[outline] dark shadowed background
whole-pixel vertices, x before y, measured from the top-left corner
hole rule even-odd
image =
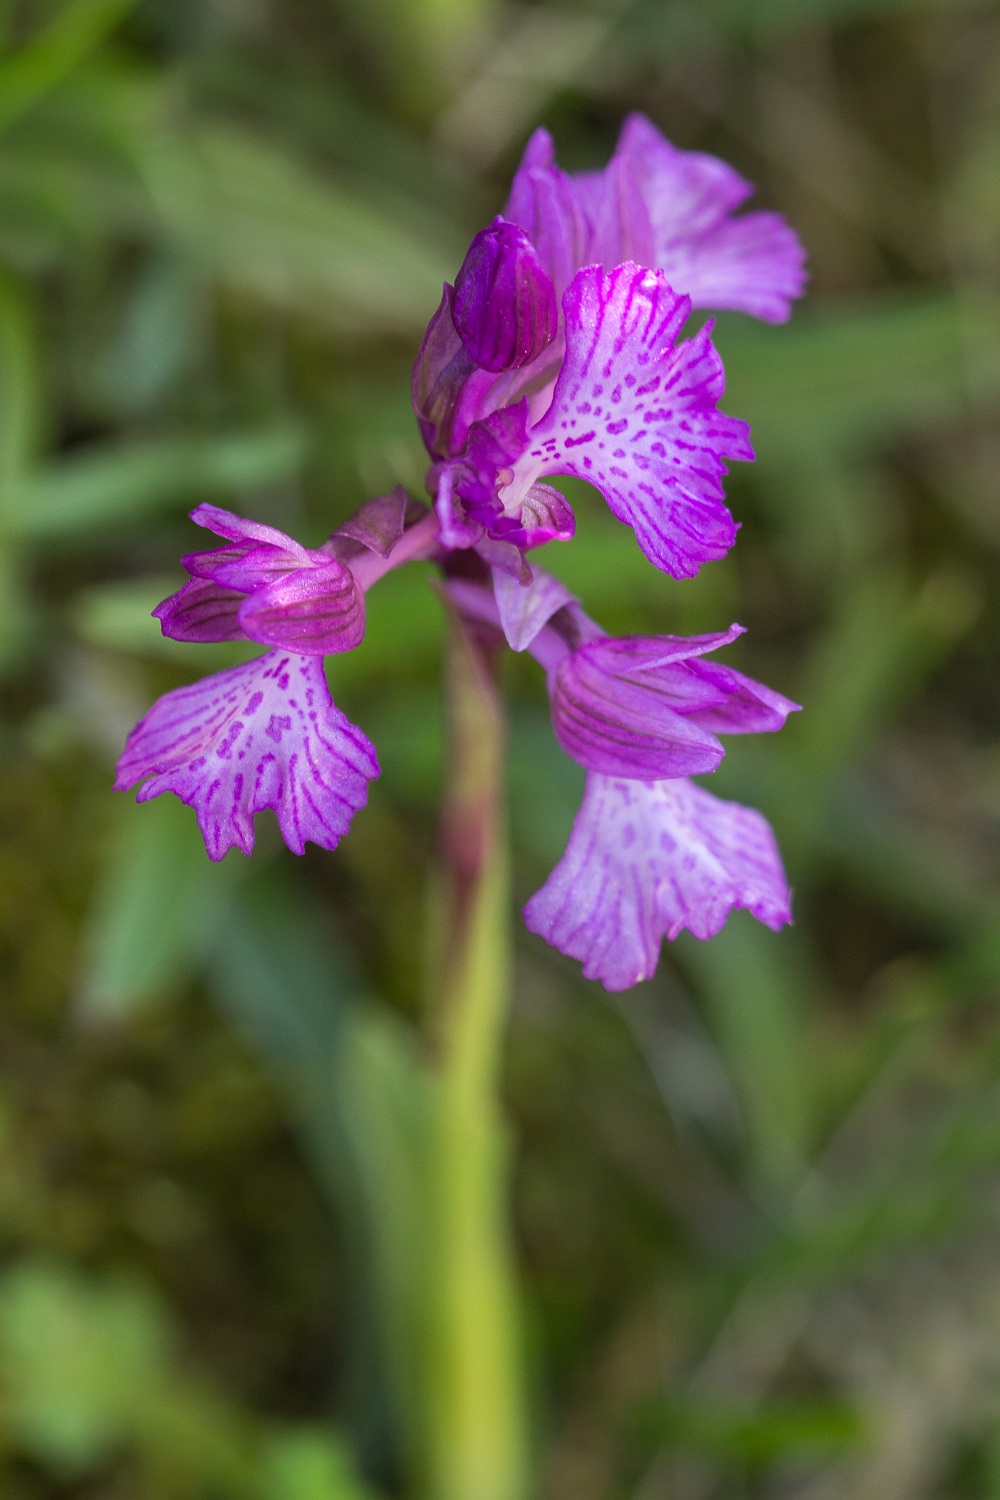
[[[625,112],[641,108],[679,145],[724,155],[795,225],[810,251],[812,288],[787,328],[719,318],[729,412],[750,419],[759,459],[728,486],[742,532],[733,555],[686,584],[658,575],[594,496],[578,491],[579,535],[548,560],[611,630],[750,630],[726,657],[807,706],[780,737],[733,744],[712,788],[763,807],[777,829],[796,894],[796,926],[777,936],[738,915],[709,946],[681,938],[652,982],[612,999],[520,927],[505,1081],[535,1462],[540,1500],[991,1500],[1000,1481],[1000,11],[952,0],[618,0],[542,5],[452,0],[4,0],[0,22],[0,1486],[4,1500],[348,1500],[407,1493],[416,1379],[401,1332],[423,1276],[412,1203],[425,1090],[417,1030],[427,1010],[424,925],[441,771],[441,608],[418,565],[377,585],[364,647],[329,668],[337,703],[377,742],[384,772],[341,849],[293,858],[263,816],[256,856],[209,865],[190,813],[170,797],[140,808],[109,789],[123,735],[159,692],[235,659],[229,650],[163,642],[149,609],[181,582],[178,555],[204,543],[184,515],[208,498],[318,542],[364,498],[401,482],[421,494],[424,461],[408,402],[409,368],[424,326],[474,231],[500,209],[525,137],[544,122],[569,169],[603,163]],[[539,674],[511,660],[510,811],[518,902],[535,890],[562,849],[583,776],[553,745]]]

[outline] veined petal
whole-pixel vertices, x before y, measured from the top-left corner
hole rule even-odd
[[[754,810],[719,799],[685,779],[646,783],[591,774],[562,860],[524,909],[526,925],[562,952],[581,961],[585,977],[600,980],[609,991],[621,991],[654,974],[663,937],[674,938],[685,928],[704,941],[719,932],[732,908],[744,908],[775,931],[791,920],[790,894],[773,834],[766,820]]]
[[[573,601],[573,597],[565,586],[553,576],[540,569],[535,570],[532,579],[525,586],[507,572],[495,569],[493,573],[493,589],[497,608],[506,639],[513,650],[521,651],[529,647],[556,611]]]
[[[675,700],[661,674],[628,675],[608,669],[601,652],[602,641],[574,652],[557,667],[552,695],[552,718],[555,734],[564,751],[592,772],[647,781],[712,772],[719,766],[725,751],[714,735],[676,709]]]
[[[524,230],[534,245],[558,295],[562,294],[575,273],[588,259],[589,228],[580,200],[568,175],[555,164],[553,142],[548,132],[539,127],[528,141],[521,163],[514,178],[504,217]]]
[[[671,284],[685,289],[694,307],[742,311],[774,324],[786,321],[791,313],[791,301],[802,294],[806,281],[805,252],[797,236],[779,214],[760,211],[724,221],[697,240],[669,244],[658,250],[656,264],[665,272]]]
[[[662,273],[627,264],[607,275],[596,266],[579,271],[565,294],[566,353],[548,412],[530,432],[527,447],[513,466],[513,480],[499,495],[508,513],[539,477],[571,473],[600,489],[615,516],[633,527],[643,551],[657,566],[676,577],[694,576],[702,562],[726,555],[737,531],[723,498],[724,458],[752,459],[747,424],[718,412],[716,404],[725,386],[722,365],[705,329],[675,347],[674,340],[690,309],[688,299],[674,294]],[[502,413],[497,413],[479,426],[491,429]]]
[[[734,218],[732,211],[754,193],[753,185],[721,160],[703,153],[682,151],[670,143],[644,116],[636,114],[625,120],[612,162],[602,175],[604,200],[622,199],[624,190],[612,179],[612,167],[637,188],[648,212],[653,242],[650,264],[664,271],[671,286],[691,297],[693,307],[740,310],[775,323],[789,317],[791,300],[801,295],[805,281],[805,253],[797,236],[778,214],[758,212]]]
[[[182,564],[193,577],[211,580],[222,587],[246,593],[267,585],[308,563],[308,553],[302,548],[306,560],[284,548],[265,543],[237,544],[183,556]]]
[[[338,557],[342,556],[342,543],[347,542],[350,555],[354,555],[358,546],[387,559],[408,527],[427,514],[426,507],[413,499],[401,485],[397,485],[391,492],[370,498],[339,527],[322,549]]]
[[[273,650],[261,658],[165,694],[131,733],[118,764],[115,790],[124,790],[143,780],[136,799],[142,802],[169,790],[195,810],[209,856],[217,861],[234,845],[249,855],[254,845],[253,814],[269,808],[275,811],[283,839],[293,852],[301,854],[308,839],[327,849],[335,848],[356,811],[366,803],[368,781],[380,774],[374,747],[332,703],[320,659]]]
[[[728,666],[700,659],[743,633],[743,628],[735,624],[725,633],[688,639],[666,636],[606,638],[587,644],[564,666],[565,691],[578,698],[585,682],[620,681],[656,694],[676,713],[714,733],[776,732],[800,705]]]
[[[239,610],[239,623],[250,639],[307,655],[321,656],[353,649],[363,640],[365,625],[364,596],[350,568],[332,557],[317,565],[297,570],[244,598]]]
[[[765,685],[729,667],[716,663],[697,661],[684,664],[672,674],[669,687],[676,709],[692,722],[716,734],[736,734],[774,732],[782,728],[789,714],[800,710],[800,705]]]
[[[576,521],[572,507],[562,494],[549,485],[537,482],[528,490],[521,504],[519,516],[501,516],[492,526],[490,536],[510,542],[522,549],[532,549],[554,540],[569,541],[575,533]]]
[[[266,544],[285,550],[299,557],[304,563],[308,558],[307,550],[286,534],[275,528],[240,516],[227,510],[208,503],[202,503],[190,513],[190,518],[197,524],[232,542]]]
[[[265,586],[296,568],[310,565],[314,555],[292,538],[277,529],[237,515],[205,502],[189,514],[196,524],[226,539],[231,545],[183,556],[182,563],[193,577],[210,580],[224,588],[246,593]]]
[[[608,272],[627,260],[647,267],[655,265],[656,245],[649,209],[639,179],[626,162],[616,155],[602,172],[581,174],[571,179],[586,210],[590,229],[586,261],[600,265]]]
[[[152,611],[153,617],[160,620],[162,635],[180,641],[204,643],[247,639],[237,617],[243,594],[220,586],[211,580],[196,577],[188,581],[180,590],[163,601]]]

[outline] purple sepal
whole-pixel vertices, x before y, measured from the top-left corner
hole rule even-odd
[[[723,760],[724,748],[712,734],[674,708],[670,695],[655,678],[645,682],[629,675],[614,675],[605,669],[596,650],[585,647],[565,660],[558,668],[552,702],[552,720],[556,737],[563,750],[587,769],[608,776],[647,781],[713,772]]]
[[[244,593],[266,586],[298,568],[309,565],[308,553],[303,548],[304,557],[274,545],[249,543],[232,545],[203,552],[184,555],[181,560],[182,564],[193,577],[210,580],[222,587]]]
[[[668,695],[675,710],[710,732],[730,734],[774,732],[782,728],[789,714],[802,708],[797,703],[729,666],[697,659],[731,642],[744,632],[744,628],[734,623],[726,633],[692,638],[658,637],[636,637],[602,641],[586,647],[593,663],[608,672],[629,677],[631,681],[655,683]]]
[[[459,450],[461,443],[453,440],[451,430],[464,387],[476,368],[455,326],[452,315],[454,288],[446,282],[440,305],[431,319],[414,363],[411,384],[412,404],[425,445],[433,457],[441,459]]]
[[[210,858],[218,860],[234,845],[249,856],[254,844],[253,814],[269,808],[276,813],[282,837],[292,851],[301,855],[307,840],[332,850],[346,831],[354,813],[366,803],[368,781],[380,773],[373,745],[332,703],[320,659],[272,650],[263,657],[163,695],[131,733],[118,763],[115,790],[124,790],[143,780],[136,799],[142,802],[169,790],[194,809]]]
[[[538,254],[524,230],[498,216],[490,227],[476,234],[456,279],[452,310],[453,322],[472,360],[478,366],[495,373],[521,367],[535,360],[557,335],[558,309],[553,284],[543,267]]]
[[[181,561],[192,577],[210,580],[222,587],[244,593],[266,586],[295,569],[310,566],[316,555],[278,529],[240,516],[205,502],[190,513],[191,520],[225,539],[230,545],[184,556]]]
[[[303,563],[308,561],[308,550],[279,530],[263,523],[257,522],[208,503],[202,503],[190,513],[190,519],[197,524],[234,543],[249,543],[269,545],[284,550]]]
[[[797,236],[778,214],[758,211],[734,218],[733,211],[755,192],[753,186],[723,161],[704,153],[683,151],[672,145],[645,116],[634,114],[625,120],[615,152],[605,171],[572,179],[592,224],[588,257],[610,269],[628,258],[663,270],[671,286],[689,296],[694,307],[743,311],[772,322],[786,321],[792,300],[801,294],[806,280],[804,251]]]
[[[627,261],[649,267],[657,266],[655,238],[649,211],[640,182],[628,163],[616,154],[603,171],[577,174],[571,180],[583,204],[590,226],[587,260],[610,271]],[[680,282],[676,290],[687,291]]]
[[[522,550],[512,543],[490,537],[485,537],[475,544],[475,550],[494,572],[503,572],[520,584],[526,586],[531,583],[533,572]]]
[[[524,910],[526,926],[565,954],[581,961],[586,978],[600,980],[608,991],[624,990],[654,974],[663,937],[676,938],[684,928],[703,941],[717,934],[734,908],[744,908],[775,931],[791,920],[790,894],[772,830],[758,811],[721,800],[686,779],[645,782],[612,778],[591,773],[564,855],[541,890],[530,899]]]
[[[530,138],[512,185],[504,217],[524,230],[536,249],[541,263],[552,280],[557,295],[561,295],[577,270],[588,262],[589,227],[573,182],[555,163],[552,139],[548,132],[540,128]]]
[[[261,643],[312,656],[321,656],[350,650],[360,644],[365,632],[364,596],[350,568],[335,558],[325,563],[296,571],[245,598],[239,608],[239,622],[247,636]]]
[[[798,705],[731,668],[700,660],[704,655],[732,642],[744,629],[735,624],[725,633],[684,639],[670,636],[605,638],[586,643],[559,662],[550,679],[554,730],[563,750],[590,770],[611,776],[630,777],[646,781],[706,773],[716,768],[724,753],[714,734],[777,731]]]
[[[160,621],[162,635],[179,641],[206,643],[247,639],[237,617],[243,594],[223,587],[208,579],[197,577],[191,579],[177,592],[161,602],[151,613]]]
[[[543,570],[536,570],[530,583],[523,585],[507,572],[495,569],[493,573],[494,596],[504,634],[512,649],[519,652],[528,648],[555,613],[573,601],[573,596],[561,582]]]
[[[577,273],[564,296],[566,352],[548,411],[530,431],[520,457],[511,464],[512,432],[500,435],[499,422],[508,412],[496,412],[477,428],[491,435],[513,477],[494,471],[493,484],[504,483],[507,511],[544,475],[571,474],[598,487],[617,518],[632,526],[642,549],[657,566],[676,577],[694,576],[702,562],[723,557],[735,541],[736,528],[723,499],[724,458],[753,459],[747,424],[718,412],[717,402],[724,389],[723,365],[710,340],[710,323],[692,339],[673,345],[689,310],[688,298],[675,295],[662,273],[626,263],[608,274],[593,266]],[[485,438],[481,442],[480,487],[487,477],[481,465],[491,457]]]
[[[397,485],[391,492],[371,498],[338,527],[321,550],[342,559],[357,555],[359,547],[387,559],[408,528],[427,514],[427,508],[411,497],[401,485]]]

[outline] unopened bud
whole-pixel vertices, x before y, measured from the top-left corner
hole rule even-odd
[[[475,237],[456,279],[452,315],[456,328],[472,360],[482,368],[496,373],[532,362],[556,337],[558,312],[553,284],[525,232],[500,217]]]

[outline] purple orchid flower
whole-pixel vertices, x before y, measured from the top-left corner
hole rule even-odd
[[[747,425],[717,411],[725,380],[708,323],[692,340],[676,342],[692,307],[736,308],[773,321],[784,321],[804,282],[802,246],[780,216],[761,212],[732,217],[753,188],[721,160],[676,149],[638,114],[625,122],[614,156],[603,171],[568,176],[556,166],[550,136],[536,131],[516,175],[506,213],[475,238],[453,288],[447,285],[414,367],[413,403],[433,463],[428,480],[448,547],[476,548],[486,561],[528,580],[524,552],[553,539],[569,540],[576,524],[569,503],[543,479],[566,474],[594,484],[655,565],[676,577],[694,576],[702,562],[725,556],[737,532],[723,499],[724,460],[753,458]]]
[[[693,576],[703,561],[723,557],[735,540],[736,528],[723,497],[724,459],[753,459],[747,424],[717,411],[725,377],[707,326],[690,340],[674,343],[690,309],[690,299],[673,293],[662,273],[627,263],[608,273],[592,266],[577,273],[563,296],[564,333],[558,374],[537,418],[528,395],[476,419],[465,428],[462,452],[436,462],[429,477],[444,540],[450,547],[476,547],[487,561],[520,574],[523,552],[547,541],[572,537],[575,523],[569,502],[542,480],[555,474],[587,480],[602,492],[616,518],[632,526],[643,551],[656,566],[677,577]]]
[[[663,936],[673,940],[685,928],[704,940],[720,930],[732,908],[743,907],[775,930],[791,920],[790,894],[772,831],[756,810],[720,800],[686,778],[715,771],[725,754],[718,733],[775,732],[799,705],[739,672],[703,658],[744,633],[739,624],[720,634],[685,639],[668,636],[609,638],[558,581],[537,569],[532,584],[523,588],[495,569],[492,589],[463,579],[450,583],[456,605],[474,618],[501,627],[513,649],[528,649],[546,670],[555,734],[562,748],[588,770],[586,790],[562,860],[524,909],[526,925],[568,956],[581,960],[585,977],[599,979],[609,991],[627,988],[654,973]]]
[[[399,491],[371,500],[318,551],[306,549],[282,532],[209,505],[198,506],[191,518],[227,540],[229,545],[183,558],[191,580],[154,610],[164,635],[184,641],[213,642],[249,639],[274,648],[259,658],[163,695],[131,733],[118,764],[115,790],[125,790],[143,781],[136,798],[140,803],[169,790],[194,809],[210,857],[219,860],[234,845],[249,855],[254,845],[254,813],[272,808],[287,846],[300,855],[308,839],[332,851],[367,798],[367,782],[380,774],[374,746],[332,703],[321,657],[354,648],[364,634],[364,591],[388,569],[434,548],[437,525],[424,508]]]
[[[254,848],[254,815],[271,808],[287,846],[300,854],[307,840],[335,849],[380,770],[373,745],[331,701],[322,658],[353,649],[364,638],[366,592],[387,570],[421,557],[439,562],[453,607],[532,655],[545,670],[556,740],[587,772],[586,792],[563,857],[525,909],[525,923],[614,991],[653,974],[664,935],[712,936],[738,906],[775,929],[790,920],[789,891],[771,829],[758,812],[714,797],[687,778],[715,771],[725,753],[719,735],[776,731],[798,705],[709,656],[742,633],[742,626],[702,637],[608,637],[559,581],[526,562],[532,548],[575,533],[573,508],[546,480],[564,474],[592,483],[658,569],[683,579],[731,548],[737,531],[724,499],[725,461],[753,459],[747,424],[718,411],[725,376],[707,324],[689,340],[678,338],[692,308],[732,308],[781,322],[804,282],[802,246],[783,220],[771,213],[734,214],[753,188],[722,162],[672,147],[642,116],[631,116],[606,169],[570,176],[560,170],[544,130],[529,141],[504,215],[478,234],[425,335],[413,372],[412,403],[429,454],[431,512],[398,489],[369,501],[318,549],[307,549],[281,531],[204,504],[191,517],[224,544],[183,558],[190,580],[154,611],[166,636],[190,642],[253,641],[268,649],[257,659],[164,695],[131,733],[118,764],[117,789],[139,785],[140,802],[170,790],[195,809],[210,857]]]

